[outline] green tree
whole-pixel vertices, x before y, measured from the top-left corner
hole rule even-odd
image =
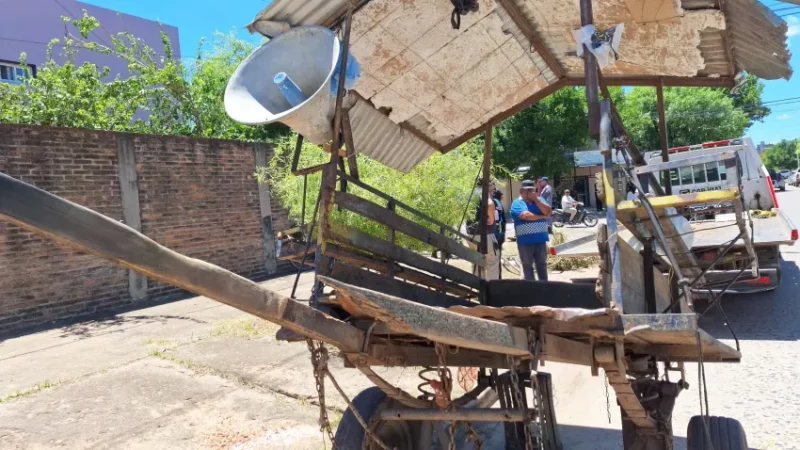
[[[34,77],[27,77],[21,85],[0,84],[0,122],[139,132],[153,134],[183,135],[246,140],[265,140],[288,133],[288,128],[280,124],[257,127],[249,127],[234,122],[224,113],[223,96],[227,80],[238,65],[253,49],[252,45],[235,39],[232,35],[216,35],[211,52],[204,52],[201,44],[197,59],[187,68],[173,57],[172,45],[166,33],[161,34],[163,52],[159,53],[128,31],[111,36],[111,46],[87,40],[89,35],[100,23],[85,12],[80,19],[62,18],[79,29],[79,36],[69,35],[63,39],[54,39],[49,43],[47,60]],[[130,76],[123,78],[118,75],[109,81],[109,69],[86,62],[78,66],[75,62],[78,49],[114,56],[126,62]],[[53,59],[52,51],[62,47],[66,61],[60,64]]]
[[[762,160],[767,168],[775,170],[788,169],[797,169],[798,148],[800,148],[800,139],[794,140],[783,140],[764,151],[762,155]]]
[[[750,117],[734,105],[734,100],[719,89],[707,88],[664,88],[668,141],[671,147],[695,144],[710,141],[741,137],[744,131],[750,125]],[[645,150],[660,149],[657,102],[655,89],[646,87],[635,87],[625,97],[619,110],[625,125],[637,146]]]
[[[588,140],[588,133],[584,91],[577,88],[564,88],[533,106],[511,117],[497,127],[497,144],[493,152],[493,159],[496,164],[512,169],[522,166],[531,166],[526,177],[545,176],[557,176],[572,168],[572,162],[564,156],[565,152],[584,147]]]
[[[735,108],[739,109],[747,115],[749,119],[748,128],[756,122],[762,122],[764,118],[771,113],[770,109],[762,104],[761,95],[765,86],[755,75],[747,74],[741,84],[736,87],[733,92],[729,93],[727,89],[720,89],[723,93],[731,97]]]

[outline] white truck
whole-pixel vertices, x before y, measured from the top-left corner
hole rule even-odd
[[[798,230],[791,221],[780,209],[769,172],[761,162],[757,151],[750,138],[741,138],[670,149],[670,161],[728,152],[737,152],[741,163],[741,174],[735,181],[728,178],[724,164],[717,162],[706,163],[670,170],[673,194],[687,194],[712,190],[720,190],[734,187],[737,181],[741,182],[744,205],[752,217],[753,228],[751,233],[758,260],[759,276],[735,283],[727,289],[727,293],[749,293],[773,290],[779,286],[781,279],[780,256],[780,245],[793,245],[798,238]],[[691,250],[701,267],[715,261],[721,250],[740,233],[732,214],[727,213],[725,205],[710,205],[709,213],[686,211],[686,216],[696,220],[689,221],[693,231]],[[706,280],[724,282],[737,273],[747,261],[748,255],[741,239],[734,244],[729,252],[706,273]],[[550,248],[551,254],[566,257],[597,255],[597,245],[593,235]],[[650,163],[662,162],[661,152],[647,152],[644,158]],[[624,236],[620,233],[620,239],[636,240],[632,236]]]

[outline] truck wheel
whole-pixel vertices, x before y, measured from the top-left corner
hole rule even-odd
[[[335,434],[335,449],[343,450],[379,449],[378,444],[373,439],[368,446],[364,446],[366,434],[364,429],[349,406],[342,417]],[[401,421],[386,421],[377,424],[373,429],[374,434],[391,448],[406,449],[413,449],[417,447],[417,435],[415,431],[418,427],[416,423]],[[382,405],[392,402],[383,391],[376,387],[370,387],[357,395],[352,401],[352,406],[369,425],[372,418],[380,409]]]
[[[687,450],[748,450],[746,435],[744,430],[740,422],[731,418],[712,416],[693,416],[690,421],[687,428]]]

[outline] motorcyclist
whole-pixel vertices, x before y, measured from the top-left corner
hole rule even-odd
[[[561,200],[561,204],[563,212],[568,212],[570,216],[568,221],[572,222],[574,218],[577,213],[577,209],[578,202],[573,199],[570,195],[570,190],[565,190]]]

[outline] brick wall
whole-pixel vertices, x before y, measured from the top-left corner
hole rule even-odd
[[[253,144],[238,142],[163,136],[131,135],[86,130],[7,125],[0,124],[0,171],[119,220],[123,219],[119,173],[118,140],[132,140],[135,152],[141,231],[158,242],[187,255],[208,261],[250,278],[266,277],[258,186],[253,176],[255,165]],[[111,265],[99,258],[79,252],[0,220],[0,334],[34,325],[131,303],[128,271]],[[146,299],[154,300],[182,295],[181,290],[148,279]],[[272,199],[272,220],[275,230],[289,227],[288,214]],[[278,272],[285,272],[288,267],[279,264]]]

